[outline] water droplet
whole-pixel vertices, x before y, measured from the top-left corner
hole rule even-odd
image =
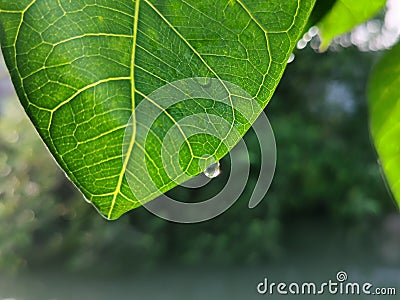
[[[300,49],[304,49],[307,45],[307,41],[303,40],[305,39],[300,39],[297,44],[297,49],[302,50]]]
[[[292,52],[289,58],[287,63],[289,64],[289,63],[293,62],[295,58],[295,54],[293,53]]]
[[[313,37],[317,35],[319,31],[318,27],[314,26],[313,26],[309,28],[308,34],[312,37]]]
[[[310,42],[312,38],[312,37],[308,32],[304,34],[303,38],[305,42]]]
[[[219,162],[215,162],[207,167],[204,172],[205,176],[209,177],[210,178],[214,178],[221,174],[220,165],[220,163]]]

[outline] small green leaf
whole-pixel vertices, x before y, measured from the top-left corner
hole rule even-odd
[[[0,4],[0,40],[4,56],[20,100],[40,135],[57,161],[89,201],[108,219],[113,219],[172,188],[186,178],[201,173],[202,157],[211,155],[204,162],[218,161],[235,145],[269,101],[282,75],[288,59],[308,19],[315,0],[270,0],[266,1],[246,0],[134,0],[2,0]],[[163,86],[187,79],[210,78],[239,87],[252,97],[235,105],[204,99],[185,99],[169,107],[164,95],[156,99],[153,93]],[[222,119],[238,134],[232,135],[230,130],[222,139],[202,133],[190,136],[185,130],[215,128],[219,129]],[[161,113],[150,127],[147,137],[140,136],[150,110]],[[171,160],[162,160],[163,140],[168,137],[175,148],[166,150]],[[178,137],[185,137],[179,148],[167,133],[178,127]],[[182,129],[178,123],[201,113],[210,117],[194,118]],[[233,94],[227,84],[223,84],[229,99]],[[169,161],[178,161],[182,166],[177,170]],[[149,108],[135,111],[144,102]],[[210,84],[214,91],[219,88]]]
[[[372,136],[385,174],[394,196],[399,204],[400,202],[400,87],[400,43],[399,43],[385,54],[375,67],[370,79],[368,93],[369,99],[370,123]]]
[[[382,9],[386,2],[386,0],[337,0],[329,13],[322,19],[318,25],[322,41],[320,47],[322,51],[327,49],[333,38],[349,31],[357,25],[366,21],[375,15]]]

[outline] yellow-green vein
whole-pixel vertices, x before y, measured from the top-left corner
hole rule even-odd
[[[119,177],[116,189],[114,193],[110,208],[108,214],[108,219],[111,219],[112,214],[118,194],[120,194],[122,183],[125,177],[125,173],[133,148],[135,142],[136,132],[136,127],[135,104],[135,95],[136,91],[135,82],[135,65],[136,49],[137,39],[138,25],[140,4],[140,0],[135,0],[135,9],[133,29],[133,40],[132,44],[131,65],[131,71],[130,75],[131,85],[131,94],[132,124],[133,128],[132,137],[129,144],[126,154],[125,159],[123,156],[123,165]]]

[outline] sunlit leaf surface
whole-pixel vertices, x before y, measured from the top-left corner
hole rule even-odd
[[[40,135],[59,164],[88,200],[107,218],[113,219],[168,190],[183,180],[179,172],[191,177],[201,172],[201,158],[207,154],[216,162],[226,154],[246,131],[270,99],[284,70],[288,58],[306,22],[313,5],[314,0],[270,0],[266,1],[240,0],[200,0],[192,1],[170,0],[72,0],[2,0],[0,4],[0,39],[3,53],[20,100]],[[252,99],[227,103],[203,99],[186,99],[168,108],[162,100],[147,96],[166,84],[193,77],[213,78],[219,82],[227,82],[244,90]],[[187,138],[180,148],[170,151],[170,160],[177,159],[181,165],[174,178],[169,177],[168,162],[161,161],[162,144],[170,129],[189,116],[201,113],[216,117],[207,119],[209,127],[219,128],[218,118],[223,119],[235,130],[227,131],[223,138],[228,144],[208,134],[199,133]],[[135,109],[142,102],[161,113],[153,123],[145,140],[137,140],[138,118],[146,118],[146,110],[135,116]],[[228,99],[234,97],[233,92],[223,83]],[[193,127],[199,127],[200,120],[193,118]],[[134,189],[128,184],[127,175],[134,181]],[[132,156],[138,151],[145,158]],[[184,138],[186,133],[183,128],[180,132]]]
[[[399,204],[400,202],[400,88],[400,63],[399,59],[400,55],[400,44],[397,44],[394,48],[387,52],[375,67],[370,80],[369,91],[371,130],[374,142],[385,174],[394,196]]]

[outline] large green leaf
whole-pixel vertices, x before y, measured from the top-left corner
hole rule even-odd
[[[90,202],[107,218],[113,219],[170,189],[187,177],[197,175],[210,160],[201,158],[210,154],[213,160],[218,160],[226,154],[246,131],[270,99],[284,70],[288,58],[309,16],[314,0],[193,0],[187,1],[175,0],[4,0],[0,2],[1,47],[15,87],[21,102],[40,135],[57,161]],[[213,92],[223,87],[229,101],[197,100],[195,94],[169,107],[161,100],[148,95],[166,84],[193,77],[214,78],[221,86],[210,86]],[[174,150],[168,149],[171,160],[178,160],[182,167],[171,177],[161,156],[163,139],[167,139],[167,134],[181,119],[202,113],[207,115],[206,119],[195,118],[183,129],[178,126],[184,143]],[[151,125],[147,138],[138,140],[139,118],[146,119],[148,111],[144,108],[135,115],[135,109],[142,103],[161,113]],[[222,118],[231,128],[220,140],[209,134],[186,135],[185,129],[203,124],[207,127],[219,128]],[[242,88],[255,99],[236,100],[228,84]],[[134,189],[128,184],[127,173],[133,182]],[[138,151],[143,157],[133,156]]]
[[[371,76],[369,84],[368,97],[369,95],[370,123],[372,136],[385,174],[394,196],[399,204],[400,202],[400,88],[400,42],[395,47],[388,51],[375,67]]]
[[[386,2],[386,0],[337,0],[329,13],[325,15],[318,25],[322,41],[321,46],[321,50],[326,50],[333,38],[349,31],[357,25],[362,23],[373,17],[376,13],[380,11]]]

